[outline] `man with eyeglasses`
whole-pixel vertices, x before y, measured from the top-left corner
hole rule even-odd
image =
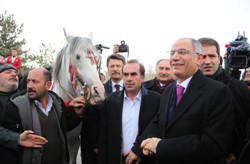
[[[233,136],[231,143],[231,147],[228,152],[227,163],[231,163],[239,158],[239,154],[242,149],[245,140],[247,135],[245,134],[247,121],[249,120],[250,110],[250,93],[247,86],[244,82],[230,76],[226,74],[226,71],[222,67],[220,63],[220,51],[218,42],[212,38],[201,38],[197,40],[202,44],[203,52],[203,56],[200,61],[200,66],[199,64],[200,69],[205,76],[225,84],[229,87],[233,94],[234,98],[233,97],[234,105],[234,110],[236,118],[235,126]],[[249,162],[250,164],[250,159]]]
[[[219,164],[224,158],[232,131],[233,125],[232,95],[229,89],[223,84],[205,77],[199,69],[198,71],[198,59],[202,57],[202,48],[200,44],[197,40],[190,38],[181,38],[175,42],[172,46],[170,62],[174,74],[177,78],[177,80],[169,85],[164,91],[162,95],[159,112],[136,142],[132,150],[136,154],[140,157],[142,152],[145,155],[152,155],[156,156],[157,164],[175,163],[182,164]],[[179,90],[176,88],[182,88],[182,93],[175,93]],[[181,99],[178,103],[177,99]],[[140,150],[140,145],[143,151]]]

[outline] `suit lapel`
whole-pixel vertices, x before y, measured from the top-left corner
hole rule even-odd
[[[117,111],[117,119],[118,117],[122,125],[122,116],[123,106],[124,92],[116,92],[118,93],[114,93],[117,94],[117,104],[114,106],[117,106],[117,109],[114,110]]]
[[[191,80],[186,91],[183,96],[179,104],[174,110],[172,116],[172,118],[169,123],[167,127],[168,128],[173,124],[188,110],[190,110],[190,105],[194,103],[193,102],[197,100],[201,93],[201,89],[204,84],[202,82],[204,78],[200,71],[197,71]]]
[[[112,93],[112,83],[110,78],[104,85],[106,95],[108,95]]]
[[[146,96],[148,93],[146,89],[145,89],[143,85],[141,88],[142,97],[141,98],[141,102],[139,116],[139,123],[138,121],[139,126],[138,124],[139,130],[139,135],[141,132],[141,127],[145,113],[145,109],[148,107],[144,105],[147,103],[144,103],[150,101],[148,98],[148,96]]]
[[[163,119],[159,121],[164,123],[159,125],[161,126],[161,125],[163,126],[159,128],[161,129],[165,129],[165,128],[168,124],[168,117],[169,117],[168,113],[169,107],[171,104],[171,100],[174,90],[173,88],[175,87],[176,83],[173,83],[169,85],[165,91],[164,89],[163,95],[161,99],[161,104],[159,114],[163,116],[161,116],[159,117]]]

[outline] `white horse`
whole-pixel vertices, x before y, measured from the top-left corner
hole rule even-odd
[[[99,78],[98,70],[97,69],[100,57],[100,54],[92,42],[92,32],[89,37],[74,37],[69,35],[64,28],[64,34],[67,40],[67,44],[58,54],[55,62],[53,68],[52,78],[53,82],[52,90],[58,94],[65,102],[70,101],[74,98],[82,95],[87,99],[89,103],[93,105],[97,104],[101,102],[105,99],[104,94],[105,93],[103,85]],[[70,155],[70,164],[75,164],[76,162],[77,154],[79,149],[80,143],[81,124],[75,128],[67,133],[68,146]]]

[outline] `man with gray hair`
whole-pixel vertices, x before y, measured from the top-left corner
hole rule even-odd
[[[140,157],[141,150],[138,148],[140,145],[145,155],[156,155],[157,164],[175,163],[182,164],[212,164],[218,164],[225,159],[224,158],[232,132],[234,118],[232,106],[232,95],[228,87],[221,83],[205,77],[198,68],[198,61],[202,56],[202,49],[201,45],[197,40],[190,38],[180,38],[172,45],[170,55],[170,64],[173,70],[174,75],[177,77],[177,81],[170,84],[163,92],[160,104],[159,112],[143,133],[137,140],[136,145],[137,149],[131,150]]]
[[[157,92],[161,94],[166,87],[167,86],[172,82],[174,81],[174,76],[172,70],[170,66],[169,59],[161,59],[157,61],[156,66],[156,74],[155,78],[144,82],[144,84],[148,90],[156,91]]]

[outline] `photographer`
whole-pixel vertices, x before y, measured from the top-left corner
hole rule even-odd
[[[114,45],[113,49],[113,53],[116,54],[120,52],[121,53],[125,52],[129,53],[129,46],[125,44],[125,42],[126,41],[122,40],[120,45],[116,44]]]
[[[113,53],[115,54],[119,53],[119,45],[117,44],[115,44],[113,48]]]
[[[244,82],[234,78],[227,75],[225,71],[222,67],[220,63],[220,52],[219,45],[217,41],[211,38],[201,38],[197,40],[202,44],[203,52],[203,58],[199,60],[199,67],[202,72],[206,76],[215,80],[223,83],[229,87],[234,96],[234,105],[235,121],[235,125],[233,134],[226,161],[227,163],[231,163],[238,159],[240,151],[241,151],[244,144],[244,140],[246,136],[245,131],[247,122],[249,118],[250,110],[250,93],[248,90],[247,86]]]

